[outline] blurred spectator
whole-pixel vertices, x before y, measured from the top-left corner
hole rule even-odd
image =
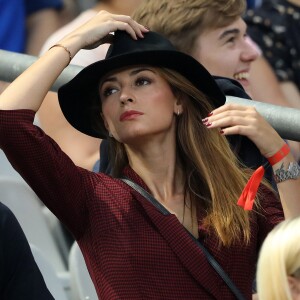
[[[293,219],[285,220],[274,228],[269,234],[265,240],[261,249],[258,262],[257,278],[258,296],[260,300],[292,300],[300,299],[300,221],[300,217]]]
[[[261,5],[262,1],[263,0],[247,0],[247,9],[252,9]]]
[[[162,1],[150,0],[145,2],[135,13],[133,17],[147,26],[152,30],[157,31],[167,36],[178,49],[186,53],[191,55],[198,60],[214,75],[229,77],[238,80],[242,85],[248,94],[257,100],[282,105],[287,105],[278,83],[277,79],[269,65],[265,62],[263,72],[258,81],[249,76],[253,62],[259,57],[260,53],[258,48],[246,35],[247,27],[245,23],[242,19],[246,9],[246,0],[240,0],[230,1],[230,3],[226,0],[210,1],[206,0],[188,1],[176,0],[178,1]]]
[[[271,0],[262,2],[262,6],[254,10],[250,10],[246,13],[245,20],[248,25],[248,30],[249,34],[260,47],[266,58],[273,67],[278,78],[281,83],[282,90],[290,106],[300,108],[300,0]],[[259,62],[257,62],[258,66],[253,67],[259,73]]]
[[[1,203],[0,204],[0,300],[17,300],[21,299],[40,300],[52,300],[54,299],[47,288],[41,273],[35,261],[31,252],[30,247],[23,231],[20,225],[15,217],[8,207]]]
[[[56,93],[49,92],[38,113],[39,122],[44,131],[53,138],[75,163],[77,165],[92,170],[99,159],[99,151],[100,139],[93,138],[83,134],[71,127],[64,117],[59,106]],[[143,0],[101,0],[92,8],[84,11],[76,18],[71,22],[57,31],[47,40],[42,49],[41,53],[43,53],[67,34],[77,27],[86,22],[96,14],[99,10],[105,10],[112,13],[130,15],[133,11]],[[106,52],[108,48],[108,43],[92,50],[81,50],[72,60],[72,64],[84,66],[88,65],[105,57]]]
[[[91,8],[99,2],[98,0],[70,0],[74,2],[75,2],[77,6],[79,11],[81,12],[83,11]]]
[[[0,48],[6,50],[37,55],[47,37],[60,26],[59,15],[57,9],[61,9],[63,4],[62,0],[9,0],[11,1],[0,0],[0,25],[1,29],[0,34]]]
[[[63,4],[64,6],[62,10],[60,10],[60,15],[61,27],[72,21],[75,17],[76,18],[81,11],[79,6],[77,2],[79,1],[71,0],[63,0]]]
[[[63,4],[62,0],[8,0],[10,1],[0,0],[0,49],[16,52],[25,53],[37,56],[44,42],[50,34],[61,26],[59,14],[58,10],[62,8]],[[8,83],[2,82],[0,80],[0,93],[7,87]]]

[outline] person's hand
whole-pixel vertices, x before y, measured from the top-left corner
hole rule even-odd
[[[111,33],[118,30],[123,30],[127,32],[133,39],[143,38],[143,34],[149,31],[146,27],[134,21],[130,16],[113,14],[109,13],[106,11],[100,11],[100,12],[83,25],[79,27],[62,39],[59,43],[64,45],[73,50],[73,47],[77,51],[81,49],[93,49],[97,47],[102,43],[109,42],[112,37]]]
[[[232,103],[226,104],[212,111],[212,113],[202,121],[208,129],[219,128],[220,134],[227,135],[233,135],[237,134],[246,136],[255,143],[263,156],[268,157],[273,155],[283,146],[285,142],[273,128],[256,110],[254,106],[247,106]]]

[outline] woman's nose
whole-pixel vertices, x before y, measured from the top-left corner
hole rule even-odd
[[[127,86],[123,86],[123,88],[121,90],[120,99],[120,103],[123,105],[127,103],[128,102],[132,102],[134,101],[134,97],[132,87],[131,85]]]
[[[131,98],[126,97],[128,98],[125,97],[124,99],[124,97],[122,98],[121,96],[120,101],[122,105],[124,105],[128,102],[133,102],[133,99]]]

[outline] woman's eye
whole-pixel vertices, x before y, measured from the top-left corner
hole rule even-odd
[[[115,88],[105,88],[102,94],[106,97],[107,97],[117,92],[117,89]]]
[[[150,80],[146,78],[140,78],[136,80],[136,85],[139,86],[148,85],[150,82]]]

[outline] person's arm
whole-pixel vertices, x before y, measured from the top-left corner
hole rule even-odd
[[[222,129],[221,134],[228,135],[240,134],[246,136],[253,141],[264,157],[270,158],[280,150],[285,143],[283,139],[278,134],[264,118],[257,112],[255,108],[231,103],[233,104],[226,104],[219,108],[213,110],[212,115],[205,119],[205,124],[210,124],[207,129],[220,128]],[[284,212],[286,218],[298,216],[300,215],[300,176],[296,179],[291,179],[278,183],[277,186]],[[278,170],[283,163],[285,171],[291,163],[296,163],[295,159],[291,152],[290,152],[277,163],[272,166],[274,171]]]
[[[286,82],[281,82],[280,85],[282,91],[290,106],[294,107],[295,108],[300,109],[300,92],[294,82],[290,81],[284,81]]]
[[[39,53],[43,44],[50,35],[62,25],[60,15],[56,9],[48,8],[46,9],[39,10],[29,15],[26,20],[26,33],[27,31],[26,40],[26,47],[25,52],[28,54],[37,56]]]
[[[291,28],[286,25],[286,15],[281,13],[275,5],[262,7],[261,9],[246,13],[244,18],[248,26],[247,31],[249,35],[257,44],[261,48],[262,52],[265,56],[265,61],[267,60],[269,65],[272,69],[279,83],[281,91],[279,93],[277,88],[273,91],[282,97],[283,96],[287,105],[296,108],[300,108],[300,98],[298,89],[293,86],[293,82],[295,81],[294,59],[291,53],[291,42],[294,43],[289,31],[297,28],[292,28],[294,24],[290,24]],[[263,66],[263,59],[260,59],[252,63],[250,74],[251,80],[255,80],[254,86],[260,87],[259,91],[270,90],[264,80],[269,80],[271,74],[265,76],[263,75],[266,70]],[[265,101],[277,104],[276,95],[274,95],[274,103],[271,95],[265,95],[270,99]],[[259,100],[260,95],[253,95],[253,99]],[[280,25],[283,30],[276,30]],[[268,19],[268,23],[264,21]],[[280,102],[277,103],[281,106]]]
[[[68,51],[62,47],[55,47],[48,51],[30,67],[17,78],[0,96],[0,109],[8,110],[15,109],[28,109],[37,111],[51,86],[63,70],[68,64],[70,59]],[[82,48],[93,48],[101,43],[101,40],[107,36],[111,32],[118,30],[126,30],[133,38],[142,37],[142,33],[148,30],[137,23],[127,16],[110,14],[104,11],[103,10],[88,22],[71,33],[61,40],[60,43],[69,50],[72,57]]]
[[[263,56],[261,56],[253,62],[252,61],[250,72],[251,95],[253,99],[258,101],[284,106],[291,106],[287,100],[280,87],[280,84],[273,70],[269,64]]]

